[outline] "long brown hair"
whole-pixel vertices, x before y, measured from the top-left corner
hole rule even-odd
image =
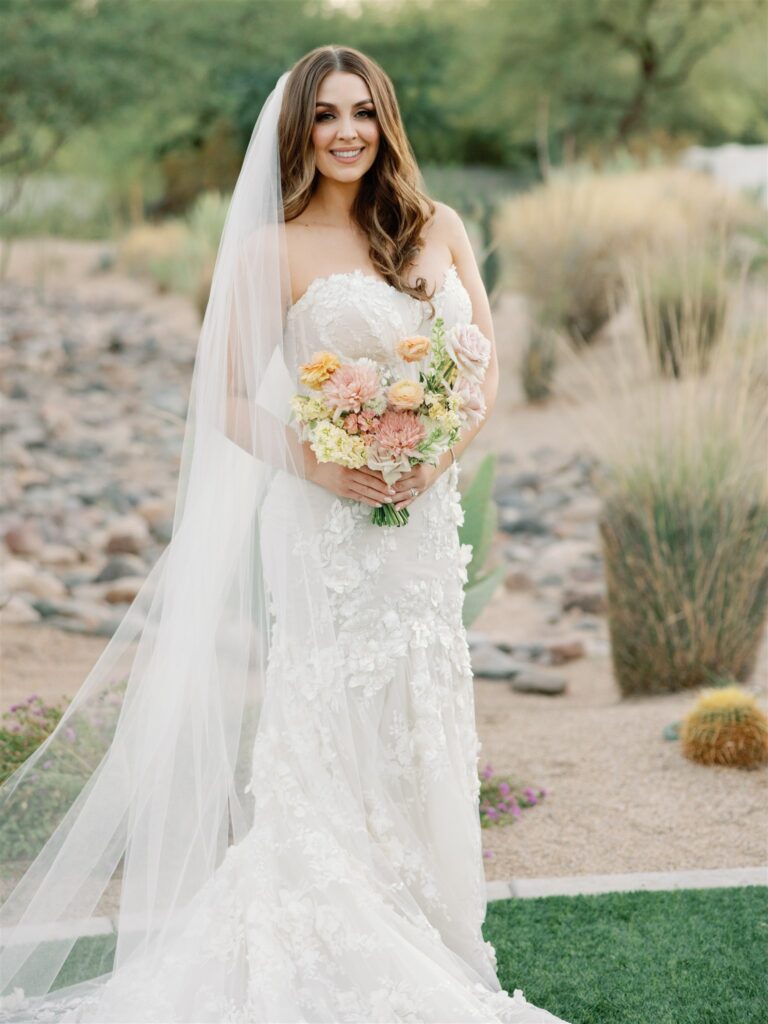
[[[333,70],[355,73],[366,82],[376,109],[380,130],[380,144],[374,164],[363,177],[351,214],[369,240],[369,256],[373,265],[385,280],[399,290],[428,302],[433,316],[435,311],[424,277],[419,277],[414,287],[405,280],[404,271],[414,264],[418,251],[422,248],[421,233],[428,220],[435,212],[435,204],[418,186],[421,176],[403,125],[393,85],[389,77],[375,61],[354,48],[326,45],[311,50],[294,65],[286,82],[279,122],[279,140],[284,217],[287,222],[298,216],[307,206],[316,188],[318,177],[311,140],[318,87],[325,75]]]

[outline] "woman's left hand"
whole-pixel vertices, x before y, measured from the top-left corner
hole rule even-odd
[[[394,492],[389,499],[397,510],[404,508],[412,502],[434,483],[440,475],[440,469],[427,463],[416,463],[408,472],[397,479],[393,485]],[[418,492],[417,496],[411,493],[411,488],[415,488]]]

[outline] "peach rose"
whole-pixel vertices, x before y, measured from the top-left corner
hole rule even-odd
[[[408,362],[415,362],[427,357],[431,348],[431,343],[430,338],[423,336],[414,336],[402,339],[396,343],[396,351],[399,357]]]
[[[406,379],[402,379],[397,381],[388,388],[387,395],[390,405],[396,409],[405,409],[412,410],[416,409],[422,404],[424,397],[424,389],[420,382]]]
[[[300,365],[299,369],[301,382],[310,388],[319,389],[323,382],[327,380],[341,364],[339,357],[329,351],[319,351],[314,353],[310,362]]]

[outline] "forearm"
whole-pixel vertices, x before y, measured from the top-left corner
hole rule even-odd
[[[288,423],[282,423],[265,413],[254,410],[254,404],[246,396],[229,394],[227,398],[227,414],[226,433],[228,438],[249,454],[277,469],[281,469],[295,476],[310,479],[317,463],[308,441],[301,441],[294,427]]]
[[[498,367],[495,359],[489,367],[483,382],[483,391],[486,409],[483,418],[478,422],[462,429],[460,436],[451,449],[442,454],[438,463],[438,469],[440,473],[448,469],[454,459],[458,459],[475,438],[487,421],[495,403],[498,390]]]

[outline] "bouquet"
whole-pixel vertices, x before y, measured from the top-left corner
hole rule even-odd
[[[457,325],[446,331],[443,318],[435,318],[430,336],[403,337],[396,345],[397,354],[409,368],[408,376],[398,376],[394,369],[365,357],[346,362],[330,351],[315,351],[310,362],[299,366],[300,381],[311,393],[295,393],[290,404],[302,440],[308,440],[319,462],[332,462],[356,469],[364,466],[381,472],[384,479],[390,485],[419,461],[436,465],[440,456],[459,439],[463,426],[481,421],[487,411],[482,386],[491,353],[491,343],[474,324]],[[408,520],[408,508],[397,510],[391,502],[372,509],[371,522],[377,525],[404,525]]]

